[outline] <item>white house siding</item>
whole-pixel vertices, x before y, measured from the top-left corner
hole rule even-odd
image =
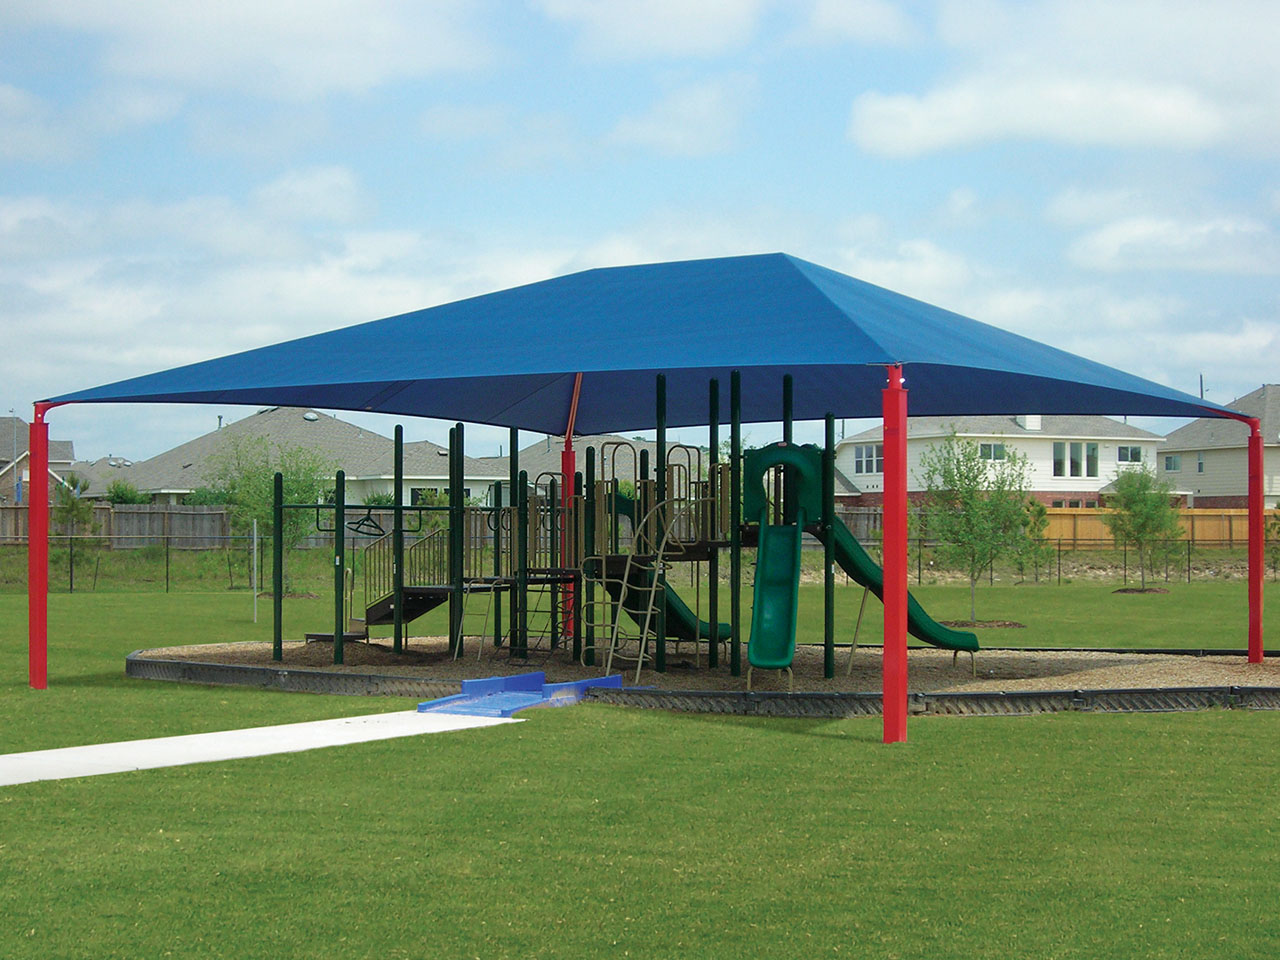
[[[346,486],[346,497],[348,502],[354,504],[363,503],[368,496],[390,494],[394,491],[394,479],[390,477],[371,477],[365,478],[348,479]],[[443,492],[449,486],[447,478],[441,477],[437,478],[405,477],[403,483],[403,502],[407,505],[412,503],[411,491],[418,488]],[[471,499],[479,499],[489,502],[492,486],[496,480],[504,478],[487,477],[464,477],[464,489],[469,490]]]
[[[1141,446],[1142,463],[1155,464],[1158,440],[1104,439],[1088,437],[1009,437],[1001,435],[959,435],[965,439],[1005,444],[1006,449],[1024,454],[1028,459],[1030,470],[1030,489],[1043,500],[1095,498],[1098,492],[1115,479],[1122,465],[1118,459],[1118,447],[1123,446]],[[1056,442],[1098,442],[1098,477],[1057,477],[1053,476],[1053,447]],[[850,439],[838,443],[836,455],[837,467],[867,496],[867,502],[878,501],[883,492],[883,474],[855,473],[855,446],[865,446],[879,441]],[[925,450],[945,440],[943,436],[909,437],[907,447],[908,492],[922,492],[925,488],[920,461]]]
[[[1247,475],[1247,448],[1211,448],[1203,451],[1181,451],[1181,469],[1177,471],[1165,471],[1163,454],[1159,464],[1159,473],[1174,489],[1187,492],[1193,498],[1192,505],[1199,507],[1246,507]],[[1280,447],[1272,447],[1264,450],[1264,500],[1267,510],[1280,506]],[[1197,452],[1203,456],[1204,472],[1197,471]]]

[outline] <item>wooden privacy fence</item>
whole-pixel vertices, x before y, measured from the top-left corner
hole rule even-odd
[[[1181,508],[1179,512],[1183,535],[1181,539],[1191,542],[1224,547],[1244,546],[1248,541],[1248,509]],[[1048,540],[1061,541],[1065,544],[1087,543],[1092,547],[1114,546],[1114,539],[1104,520],[1107,510],[1098,508],[1048,508],[1047,513],[1049,523],[1044,537]],[[1273,510],[1267,512],[1269,518],[1278,512]]]
[[[158,504],[95,504],[93,508],[93,530],[76,530],[77,535],[93,535],[102,539],[103,544],[113,549],[130,549],[165,543],[166,538],[174,549],[208,549],[222,546],[231,531],[226,508],[218,506],[189,506]],[[27,506],[23,505],[0,505],[0,544],[25,544],[28,532]],[[55,529],[54,534],[66,532]]]

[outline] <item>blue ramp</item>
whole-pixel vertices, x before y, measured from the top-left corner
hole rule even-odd
[[[530,673],[463,681],[461,694],[420,703],[418,709],[420,713],[434,712],[458,715],[506,718],[521,710],[536,707],[566,706],[579,702],[586,690],[592,687],[622,688],[622,675],[550,684],[546,683],[543,670]]]

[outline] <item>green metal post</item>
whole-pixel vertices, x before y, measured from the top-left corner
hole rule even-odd
[[[394,617],[393,652],[398,653],[403,651],[404,628],[403,613],[404,589],[404,532],[403,499],[403,427],[397,424],[394,433],[394,484],[392,548],[393,552],[393,613]]]
[[[345,588],[345,476],[344,471],[338,470],[335,478],[334,511],[334,631],[333,661],[337,666],[344,663],[343,641],[346,629],[344,596]]]
[[[502,497],[502,481],[496,481],[493,486],[493,537],[492,541],[494,587],[495,591],[502,574],[501,505]],[[501,646],[502,634],[502,605],[498,594],[491,595],[494,625],[493,643],[495,648]]]
[[[450,625],[450,635],[449,648],[451,655],[460,656],[464,650],[462,634],[464,605],[463,581],[464,565],[464,500],[462,487],[464,438],[463,440],[463,423],[456,423],[450,434],[449,547],[451,586],[449,605]]]
[[[666,376],[658,373],[656,385],[656,424],[655,467],[657,518],[656,536],[659,550],[665,539],[667,506],[666,421],[667,414],[666,393]],[[657,592],[659,599],[656,620],[655,670],[659,673],[666,672],[666,598],[667,582],[661,556],[659,555],[655,572],[657,579]]]
[[[513,578],[518,578],[518,572],[522,565],[522,556],[519,545],[524,534],[520,529],[517,521],[520,499],[520,473],[519,469],[518,428],[512,427],[509,434],[509,485],[508,504],[512,508],[511,527],[514,539],[511,558]],[[513,649],[515,644],[521,598],[514,581],[509,594],[509,620],[512,636],[508,649]]]
[[[517,627],[517,636],[513,651],[513,655],[523,658],[528,658],[528,539],[529,529],[528,480],[526,471],[520,471],[518,476],[517,541],[517,569],[516,574],[518,601],[518,620],[512,625]]]
[[[709,453],[710,527],[707,532],[713,543],[716,538],[716,527],[719,515],[718,488],[716,477],[719,449],[719,382],[714,377],[709,384]],[[717,668],[719,652],[719,597],[718,572],[719,548],[712,545],[708,554],[708,602],[709,606],[708,621],[710,632],[708,655],[708,668]]]
[[[792,375],[786,374],[783,378],[782,390],[783,432],[783,443],[789,446],[793,443],[793,433],[794,387]],[[781,515],[783,523],[794,524],[797,519],[797,510],[795,486],[796,479],[794,470],[783,467],[783,501]]]
[[[596,551],[596,512],[595,447],[588,445],[586,449],[586,470],[584,496],[584,557],[594,556]],[[579,621],[586,620],[584,627],[584,638],[583,663],[587,666],[594,666],[595,661],[594,606],[594,582],[584,578],[583,591],[584,600]],[[604,575],[602,558],[600,576]]]
[[[834,487],[835,452],[835,431],[834,416],[827,413],[825,427],[825,441],[822,460],[822,523],[824,547],[824,677],[831,680],[835,674],[835,656],[834,647],[835,621],[834,536],[835,514]]]
[[[550,646],[553,650],[558,647],[560,636],[560,615],[559,606],[560,590],[556,578],[555,570],[559,567],[559,543],[557,518],[559,499],[559,485],[553,477],[548,483],[548,508],[549,566],[552,571],[549,586],[550,595],[549,628]]]
[[[284,557],[283,516],[283,474],[278,472],[274,476],[273,487],[272,532],[273,569],[273,660],[282,661],[284,575],[283,564]]]
[[[730,387],[730,549],[731,631],[730,654],[730,671],[732,676],[741,676],[741,497],[742,493],[741,458],[741,380],[740,371],[731,372]]]

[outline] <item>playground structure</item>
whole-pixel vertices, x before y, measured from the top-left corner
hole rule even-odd
[[[31,425],[30,470],[42,477],[48,468],[48,411],[68,403],[212,403],[294,405],[467,420],[573,437],[581,408],[583,433],[655,428],[665,445],[668,378],[672,387],[672,425],[700,424],[705,384],[732,373],[734,423],[777,421],[777,407],[770,397],[779,375],[798,377],[796,407],[802,420],[828,419],[828,447],[833,416],[883,418],[883,571],[884,631],[882,699],[885,743],[906,740],[909,607],[907,572],[906,368],[911,371],[912,410],[921,415],[1046,412],[1226,418],[1248,428],[1248,662],[1263,662],[1263,445],[1259,419],[785,254],[773,253],[593,269],[36,401]],[[28,563],[28,674],[31,687],[44,690],[48,680],[48,489],[32,485]],[[731,661],[739,668],[740,522],[730,526]],[[451,626],[462,613],[462,550],[449,551]],[[834,544],[827,540],[825,649],[832,651],[831,604]],[[571,445],[563,458],[561,497],[576,495],[576,471]],[[642,410],[655,374],[659,375],[656,421]],[[403,616],[403,563],[397,563],[396,612]],[[336,589],[335,642],[343,636],[341,589]],[[699,363],[673,366],[674,344]],[[659,451],[654,479],[666,484],[665,454]],[[566,608],[576,611],[577,594],[562,590]],[[741,492],[741,471],[730,497],[736,511]],[[655,642],[654,667],[663,660],[662,636]],[[791,421],[790,392],[784,392],[784,422]],[[712,431],[718,422],[718,405],[712,400]],[[735,435],[733,465],[742,450]]]
[[[710,381],[710,444],[706,450],[666,441],[663,376],[658,375],[658,438],[655,458],[621,440],[587,448],[583,472],[545,473],[533,478],[519,468],[517,436],[511,437],[510,477],[486,506],[464,503],[459,473],[463,460],[464,426],[451,428],[449,505],[392,507],[394,527],[362,550],[364,617],[354,617],[354,578],[345,557],[344,529],[362,530],[368,516],[348,522],[343,475],[336,476],[332,525],[325,525],[316,505],[281,503],[282,478],[277,478],[276,523],[285,510],[317,510],[317,529],[335,532],[334,631],[306,635],[333,641],[335,663],[343,663],[343,643],[367,638],[369,625],[392,625],[394,652],[404,651],[406,624],[442,604],[449,604],[449,651],[456,660],[472,640],[479,660],[489,645],[521,660],[569,646],[573,661],[611,673],[619,662],[633,669],[637,683],[645,666],[666,672],[670,645],[693,644],[695,666],[718,667],[726,655],[732,676],[742,672],[740,607],[744,548],[757,547],[751,630],[747,645],[747,687],[755,668],[789,671],[795,653],[802,539],[808,533],[824,545],[825,592],[824,676],[835,677],[834,570],[837,565],[868,593],[883,597],[884,574],[834,512],[834,418],[828,417],[825,449],[792,442],[791,377],[783,377],[784,417],[782,442],[742,452],[736,377],[731,380],[729,459],[719,460],[719,381]],[[940,626],[910,597],[907,629],[922,641],[956,652],[977,650],[976,636]],[[274,656],[282,658],[282,551],[277,544]],[[729,552],[730,622],[720,622],[720,559]],[[673,571],[691,564],[692,606],[675,589]],[[400,498],[403,428],[395,428],[396,497]],[[466,633],[463,624],[483,613],[481,629]],[[706,565],[706,619],[703,601],[702,565]],[[432,515],[445,517],[444,525],[424,522]],[[858,647],[856,627],[849,657]]]

